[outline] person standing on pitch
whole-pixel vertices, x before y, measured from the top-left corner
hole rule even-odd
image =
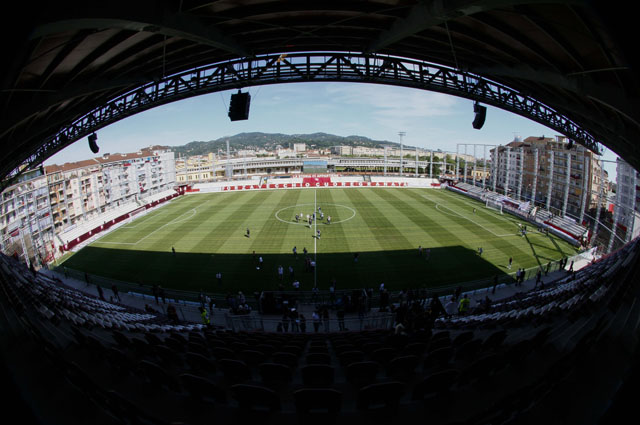
[[[510,257],[508,261],[508,269],[511,269],[512,267],[512,257]]]

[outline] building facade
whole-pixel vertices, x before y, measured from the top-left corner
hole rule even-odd
[[[640,174],[636,170],[623,160],[618,158],[617,162],[616,203],[614,207],[615,219],[626,231],[626,240],[628,241],[634,238],[640,234]]]
[[[155,146],[134,153],[124,154],[108,154],[92,159],[59,165],[51,165],[24,173],[18,182],[6,188],[2,193],[0,228],[2,235],[2,251],[9,255],[16,253],[28,263],[34,262],[39,265],[51,259],[55,251],[55,235],[71,229],[81,223],[100,216],[122,205],[133,202],[144,204],[145,197],[174,188],[176,180],[174,153],[167,148]]]
[[[592,152],[580,145],[571,143],[567,138],[560,136],[553,138],[529,137],[521,141],[516,140],[503,146],[499,146],[491,150],[491,169],[490,186],[517,199],[533,201],[538,205],[557,214],[573,217],[582,222],[586,211],[604,203],[606,199],[606,178],[600,158]]]

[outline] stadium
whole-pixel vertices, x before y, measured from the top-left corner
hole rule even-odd
[[[633,19],[621,10],[595,2],[373,1],[319,3],[273,1],[217,2],[146,2],[20,6],[2,36],[7,63],[2,72],[2,132],[3,219],[20,226],[3,231],[0,297],[5,415],[27,423],[49,424],[360,423],[513,424],[614,424],[628,417],[637,385],[638,332],[640,323],[637,244],[618,211],[609,222],[601,216],[603,184],[590,193],[573,170],[592,172],[605,145],[625,160],[631,170],[631,199],[635,199],[640,117],[637,111],[638,79],[633,41],[625,32]],[[250,102],[241,90],[254,86],[312,81],[363,82],[433,91],[473,100],[473,128],[483,128],[485,103],[545,125],[563,136],[492,149],[491,173],[477,179],[475,158],[433,174],[433,158],[409,160],[371,159],[337,157],[311,160],[227,159],[213,177],[194,182],[176,179],[172,153],[161,147],[113,159],[107,155],[73,168],[43,166],[45,160],[75,142],[84,143],[96,154],[99,130],[130,116],[183,99],[238,88],[229,106],[229,119],[247,119]],[[82,219],[62,220],[61,203],[98,176],[103,187],[115,179],[135,192],[90,213],[84,198]],[[555,146],[542,156],[533,146],[542,142]],[[4,206],[15,198],[23,219]],[[530,171],[524,161],[525,148],[535,153]]]

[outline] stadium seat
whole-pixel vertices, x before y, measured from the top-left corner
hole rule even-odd
[[[238,412],[240,420],[254,420],[268,417],[272,414],[281,410],[281,402],[277,393],[270,389],[260,386],[244,384],[236,384],[231,387],[231,391],[238,404]]]
[[[274,353],[277,349],[272,345],[266,344],[262,343],[264,344],[257,344],[253,349],[262,353],[267,357]]]
[[[412,400],[424,400],[448,393],[457,381],[461,373],[454,369],[446,369],[432,374],[423,379],[422,381],[416,384],[412,392]]]
[[[291,353],[285,352],[277,352],[272,354],[272,362],[285,365],[291,368],[295,368],[298,364],[298,360],[297,356]]]
[[[182,353],[186,352],[186,345],[176,339],[171,337],[168,337],[164,339],[164,345],[168,347],[174,351],[178,353]]]
[[[163,344],[163,341],[156,335],[148,332],[144,334],[144,337],[147,342],[153,346],[159,345]]]
[[[187,351],[190,352],[197,353],[205,357],[209,357],[210,353],[206,346],[202,343],[193,341],[190,341],[187,345]]]
[[[166,388],[172,391],[179,391],[179,384],[174,378],[164,371],[161,367],[154,363],[143,359],[138,365],[138,372],[143,380],[144,386],[149,392],[156,392],[162,388]]]
[[[129,338],[123,334],[119,331],[114,330],[113,332],[112,330],[112,336],[114,340],[118,346],[124,349],[126,349],[130,348],[132,344]]]
[[[339,359],[342,365],[345,366],[355,362],[359,362],[364,361],[364,352],[360,351],[352,350],[350,351],[346,351],[338,354]]]
[[[313,387],[321,387],[333,385],[334,381],[334,369],[332,366],[321,364],[311,364],[301,368],[301,373],[304,386]]]
[[[346,369],[346,380],[357,388],[359,388],[374,383],[376,379],[380,365],[377,362],[365,361],[363,362],[357,362],[348,365]]]
[[[184,362],[182,357],[175,351],[171,349],[165,345],[156,345],[154,348],[157,358],[159,359],[163,366],[178,369],[182,367]]]
[[[300,346],[288,344],[281,347],[279,351],[282,352],[290,353],[298,357],[300,356],[303,350]]]
[[[216,367],[214,363],[206,357],[198,353],[190,352],[186,352],[185,359],[190,368],[193,373],[205,376],[215,375],[216,371]]]
[[[336,423],[337,415],[341,411],[342,403],[342,394],[339,390],[331,389],[306,388],[294,391],[293,395],[300,424],[316,423],[321,424],[329,424]]]
[[[189,393],[191,397],[199,401],[211,401],[224,404],[227,402],[227,393],[220,387],[204,377],[192,374],[186,374],[186,373],[179,376],[180,381],[183,387]]]
[[[497,350],[503,343],[507,336],[507,331],[503,329],[500,329],[491,334],[483,343],[483,351],[493,350]]]
[[[218,366],[219,366],[223,373],[225,380],[230,383],[240,383],[250,379],[251,377],[251,372],[247,365],[243,362],[238,360],[226,359],[221,359],[216,361]]]
[[[458,347],[470,341],[474,338],[474,332],[472,331],[464,331],[456,336],[452,341],[452,343],[451,343],[454,348]]]
[[[425,370],[430,370],[434,368],[440,368],[444,367],[448,365],[452,359],[453,355],[453,349],[450,345],[435,350],[428,353],[424,360],[423,366]]]
[[[262,382],[269,387],[279,387],[291,382],[292,378],[292,372],[290,367],[286,365],[275,363],[261,363],[258,367]]]
[[[311,353],[313,354],[308,354],[306,357],[306,363],[309,364],[317,364],[330,365],[331,363],[331,358],[328,354],[322,353]]]
[[[253,367],[263,362],[265,358],[264,354],[258,351],[252,350],[243,350],[238,353],[238,358],[246,363],[249,367]]]
[[[371,354],[371,360],[377,362],[384,367],[387,367],[389,363],[397,354],[395,350],[391,348],[387,347],[385,348],[381,348],[374,350]],[[362,351],[367,352],[366,349]]]
[[[474,339],[466,342],[459,346],[455,351],[454,362],[458,363],[461,362],[465,362],[469,361],[475,357],[480,351],[482,347],[482,340],[478,339]]]
[[[376,383],[361,388],[357,394],[357,408],[362,411],[372,413],[376,415],[381,415],[386,418],[396,413],[398,409],[400,399],[404,393],[404,383],[391,381],[393,382]]]
[[[411,378],[413,376],[416,369],[420,365],[420,360],[418,356],[412,355],[407,355],[394,358],[389,362],[388,371],[389,376],[397,379],[404,380]]]
[[[131,375],[134,371],[134,365],[124,352],[115,347],[110,347],[105,351],[105,356],[107,360],[112,367],[116,372],[115,376],[121,378]]]
[[[232,350],[227,348],[221,347],[217,347],[212,350],[212,353],[216,360],[226,359],[230,359],[232,360],[237,359],[236,353]]]
[[[406,345],[403,350],[403,355],[414,355],[420,357],[424,354],[427,348],[427,343],[421,342],[414,342]]]

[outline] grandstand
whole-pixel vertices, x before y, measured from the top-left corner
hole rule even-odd
[[[437,293],[410,287],[391,293],[383,289],[359,296],[359,310],[343,317],[330,308],[335,297],[356,297],[350,290],[284,294],[277,300],[257,298],[238,293],[212,302],[156,287],[151,295],[134,282],[108,286],[88,275],[73,275],[30,268],[12,256],[0,254],[0,336],[2,344],[5,421],[45,424],[195,425],[212,423],[263,424],[351,423],[481,425],[618,423],[631,420],[638,386],[638,333],[640,329],[639,248],[637,239],[604,257],[584,257],[529,277],[524,282],[504,281],[458,292],[455,285]],[[375,1],[319,3],[312,8],[302,2],[246,2],[183,3],[111,2],[100,4],[17,3],[4,32],[6,66],[2,70],[1,177],[9,184],[61,149],[122,118],[185,97],[254,85],[302,81],[360,81],[433,90],[496,106],[542,123],[596,152],[604,142],[637,169],[640,165],[637,142],[640,118],[635,108],[639,84],[634,38],[624,33],[634,22],[629,10],[597,2],[461,2]],[[585,230],[567,219],[523,208],[516,201],[460,184],[451,190],[503,203],[505,212],[527,218],[577,243]],[[63,245],[84,243],[105,221],[108,216],[63,237]],[[159,196],[127,205],[113,222],[174,195]],[[452,293],[469,302],[466,312],[447,311]],[[203,187],[203,191],[256,190],[231,183]],[[350,179],[336,181],[357,192],[361,183],[381,183],[375,175],[353,185]],[[281,311],[297,309],[287,320],[267,309],[272,300]],[[401,191],[407,182],[400,175],[393,185]],[[178,315],[169,315],[170,304]]]

